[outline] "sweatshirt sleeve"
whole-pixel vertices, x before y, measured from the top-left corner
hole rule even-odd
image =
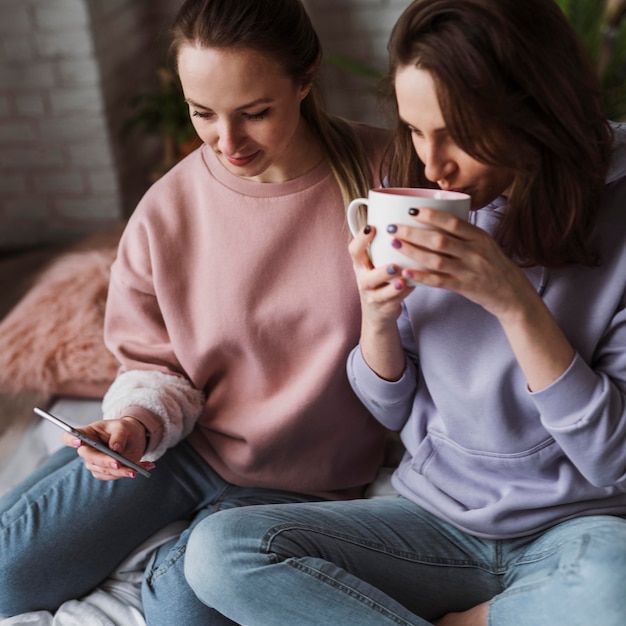
[[[611,486],[626,481],[626,392],[605,372],[594,370],[577,354],[570,366],[560,378],[547,388],[532,395],[542,417],[542,423],[572,462],[591,484],[601,487]]]
[[[579,471],[594,485],[604,487],[626,482],[626,298],[622,297],[620,308],[605,331],[602,339],[595,349],[593,358],[586,360],[578,353],[564,374],[548,387],[531,395],[539,411],[543,424]]]
[[[189,434],[201,412],[204,404],[204,394],[192,386],[185,378],[169,375],[156,371],[131,370],[120,374],[108,390],[103,400],[103,411],[104,419],[117,419],[124,416],[134,417],[143,423],[150,435],[149,445],[144,456],[144,460],[155,461],[167,450]]]
[[[364,359],[359,345],[353,349],[348,358],[347,365],[348,378],[354,391],[361,401],[378,421],[388,429],[398,431],[405,425],[411,414],[417,387],[418,371],[418,359],[414,347],[414,342],[410,325],[407,318],[404,304],[403,313],[398,323],[406,358],[406,366],[402,376],[398,381],[388,381],[378,376],[367,364]]]
[[[106,345],[118,360],[121,366],[117,377],[107,393],[103,405],[104,419],[115,419],[122,416],[131,416],[141,421],[150,434],[150,441],[146,456],[147,460],[155,460],[189,433],[202,411],[204,403],[204,394],[191,383],[175,354],[159,305],[157,291],[153,281],[154,269],[153,254],[163,255],[158,238],[141,218],[140,205],[138,213],[131,218],[120,243],[117,257],[112,267],[106,307],[104,335]]]

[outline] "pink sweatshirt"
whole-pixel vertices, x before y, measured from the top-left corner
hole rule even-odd
[[[144,423],[152,435],[146,458],[154,459],[187,435],[189,442],[224,479],[238,485],[283,489],[334,498],[356,497],[375,477],[383,455],[384,429],[373,419],[351,390],[345,371],[346,356],[358,342],[360,327],[359,299],[347,247],[350,237],[340,190],[326,162],[299,178],[282,184],[263,184],[241,179],[227,172],[208,147],[200,147],[147,191],[128,223],[112,271],[105,323],[105,342],[123,365],[104,402],[105,419],[130,414]],[[371,160],[373,183],[378,184],[378,165],[388,137],[386,131],[357,126]]]

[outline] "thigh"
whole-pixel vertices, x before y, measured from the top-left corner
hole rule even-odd
[[[390,499],[377,499],[332,504],[327,511],[321,511],[298,528],[278,527],[265,537],[267,550],[275,550],[287,559],[296,542],[300,551],[329,561],[392,597],[420,617],[432,619],[448,612],[464,610],[489,599],[499,590],[497,576],[492,564],[492,543],[465,534],[402,497]]]
[[[590,516],[564,522],[533,538],[521,549],[514,549],[507,573],[507,589],[492,601],[490,607],[490,625],[515,623],[521,626],[546,626],[556,624],[567,624],[571,626],[586,626],[590,624],[601,624],[605,626],[622,626],[626,619],[626,596],[623,585],[626,574],[626,520],[620,517],[606,516]]]
[[[191,456],[188,445],[184,444],[171,450],[158,462],[149,479],[143,477],[107,482],[97,480],[86,470],[82,461],[72,449],[62,449],[30,478],[10,492],[0,503],[0,613],[14,613],[37,609],[54,609],[65,600],[83,595],[98,584],[135,548],[162,527],[170,522],[192,513],[197,506],[202,481],[186,472],[187,460]]]

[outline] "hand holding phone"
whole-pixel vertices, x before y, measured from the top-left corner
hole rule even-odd
[[[149,478],[150,474],[145,468],[127,459],[123,456],[112,450],[103,444],[88,437],[59,418],[44,410],[38,407],[34,407],[34,412],[43,418],[49,421],[79,439],[86,444],[95,449],[113,458],[124,466],[134,470],[143,476]]]

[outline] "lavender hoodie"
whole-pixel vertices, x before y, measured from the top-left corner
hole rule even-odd
[[[398,382],[383,381],[367,367],[357,346],[348,359],[348,373],[356,394],[383,425],[399,432],[407,451],[394,475],[393,484],[402,495],[459,528],[477,536],[497,539],[527,535],[576,516],[599,514],[626,515],[626,125],[616,125],[614,158],[591,242],[602,255],[600,267],[573,266],[557,270],[535,267],[524,271],[549,308],[577,352],[574,359],[563,375],[546,389],[531,393],[497,319],[478,305],[452,292],[420,286],[405,300],[399,325],[409,365]],[[502,198],[476,212],[476,224],[491,234],[506,207]]]

